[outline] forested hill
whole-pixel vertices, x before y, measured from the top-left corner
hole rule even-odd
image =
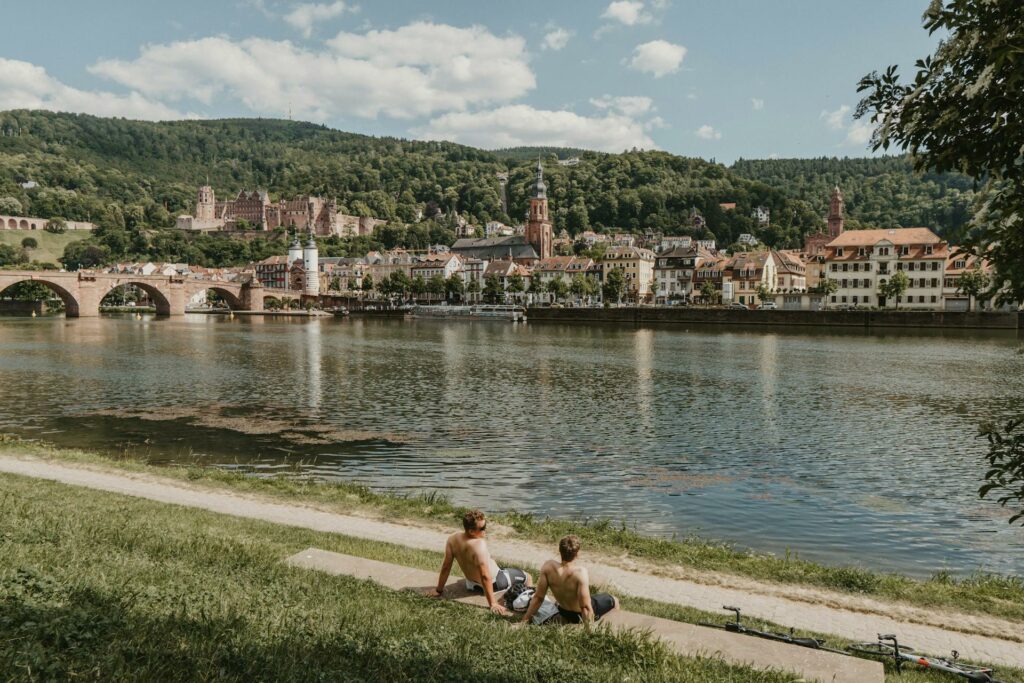
[[[837,183],[842,189],[847,213],[853,220],[853,227],[901,227],[922,226],[932,228],[947,238],[956,239],[970,218],[973,190],[972,179],[960,174],[914,173],[907,156],[889,156],[877,158],[839,158],[739,160],[730,169],[741,177],[760,182],[781,190],[790,196],[807,201],[818,214],[827,213],[830,191]]]
[[[477,224],[493,219],[514,224],[522,218],[538,155],[543,157],[556,230],[657,230],[672,234],[691,232],[690,208],[696,207],[708,220],[705,235],[727,246],[742,232],[751,232],[772,246],[798,245],[803,234],[822,226],[829,189],[836,179],[843,183],[851,216],[873,224],[931,225],[946,233],[961,223],[966,199],[952,197],[957,178],[914,179],[905,160],[834,160],[739,162],[734,168],[651,150],[611,154],[548,148],[523,148],[494,152],[443,142],[422,142],[358,135],[300,122],[255,119],[151,122],[24,110],[0,112],[0,213],[16,206],[24,214],[94,221],[118,230],[136,231],[171,226],[176,215],[192,211],[197,186],[208,181],[222,199],[244,188],[266,188],[274,198],[308,193],[336,197],[346,212],[385,218],[395,224],[413,222],[421,209],[429,216],[455,209]],[[440,216],[430,228],[415,232],[419,241],[449,236],[449,227]],[[759,229],[750,216],[754,206],[771,208],[772,225]],[[926,217],[934,198],[952,202],[949,216]],[[507,211],[503,205],[499,174],[508,174]],[[554,162],[573,155],[580,163],[565,167]],[[736,210],[722,211],[721,202],[736,202]],[[405,240],[392,232],[384,246]],[[39,186],[22,188],[30,180]]]

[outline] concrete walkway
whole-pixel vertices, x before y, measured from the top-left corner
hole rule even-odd
[[[884,676],[882,664],[878,662],[811,649],[615,609],[601,621],[617,629],[635,629],[648,631],[677,653],[686,656],[699,656],[720,658],[732,663],[763,670],[782,670],[796,673],[806,680],[830,683],[882,683]],[[436,573],[313,548],[309,548],[287,559],[289,565],[370,580],[396,590],[413,590],[425,595],[436,585]],[[444,598],[483,608],[488,607],[483,594],[466,592],[461,579],[447,583]]]
[[[1024,631],[1021,625],[991,617],[932,611],[816,589],[743,581],[742,587],[705,583],[625,568],[608,560],[602,562],[584,557],[593,583],[606,585],[612,592],[718,612],[723,604],[740,606],[746,616],[764,619],[783,625],[860,640],[872,640],[879,632],[894,633],[919,652],[944,655],[955,649],[966,659],[1006,666],[1024,667],[1024,645],[1019,641]],[[264,521],[441,552],[449,532],[426,526],[413,526],[324,511],[296,503],[285,503],[150,475],[73,465],[0,452],[0,472],[12,473]],[[492,533],[489,542],[494,557],[536,567],[553,557],[555,550],[525,541],[500,539]],[[945,629],[933,623],[951,624]],[[795,597],[780,594],[784,590]]]

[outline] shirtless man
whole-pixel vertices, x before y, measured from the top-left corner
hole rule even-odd
[[[562,538],[559,542],[560,563],[550,559],[543,565],[537,587],[528,609],[522,621],[527,624],[540,607],[549,588],[555,597],[560,615],[569,623],[591,623],[598,620],[605,614],[618,607],[618,599],[608,594],[590,594],[588,573],[586,568],[574,565],[581,546],[579,538],[573,534]]]
[[[527,586],[532,585],[531,577],[521,569],[500,569],[489,553],[485,538],[486,524],[485,515],[477,509],[466,513],[463,517],[464,531],[451,535],[446,543],[445,556],[434,593],[434,598],[442,595],[452,567],[453,561],[457,561],[465,579],[466,588],[470,590],[482,590],[486,597],[489,608],[494,613],[505,616],[511,613],[495,599],[495,593],[508,589],[517,580],[524,581]]]

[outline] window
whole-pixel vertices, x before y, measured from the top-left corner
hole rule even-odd
[[[868,304],[870,304],[871,300],[871,298],[869,295],[865,295],[863,299],[863,303]]]
[[[936,303],[937,301],[937,297],[934,295],[932,295],[931,298],[931,303]]]
[[[837,299],[838,298],[834,295],[831,296],[831,301],[832,303],[836,303]]]
[[[930,255],[933,253],[933,249],[932,245],[926,245],[925,250],[925,254]]]
[[[846,297],[845,295],[841,297],[841,301],[842,303],[846,303],[847,301],[847,295]]]
[[[843,263],[842,266],[842,271],[844,272],[848,272],[849,264],[847,263]]]
[[[858,263],[854,263],[853,266],[853,271],[857,272],[860,268],[860,264]]]
[[[865,248],[862,247],[858,249],[858,255],[861,256],[865,256],[866,254],[866,252]]]
[[[899,270],[903,270],[904,268],[904,264],[901,262],[897,262],[896,265],[896,269]]]
[[[852,303],[857,304],[858,302],[858,296],[854,295],[853,297],[852,295]]]
[[[864,271],[866,272],[870,272],[871,270],[871,264],[869,263],[865,263],[864,266]]]
[[[904,256],[909,254],[909,247],[904,245],[900,249],[899,253]]]
[[[831,271],[833,272],[837,272],[838,270],[838,264],[834,263],[832,263],[831,266]]]
[[[958,260],[954,262],[954,269],[962,269],[966,267],[966,261],[964,260]]]
[[[932,278],[931,281],[931,287],[933,287],[933,288],[938,286],[938,279],[936,278]]]
[[[842,282],[842,288],[848,288],[848,281],[847,279],[843,279]]]
[[[844,248],[842,247],[838,247],[836,253],[837,256],[843,256],[844,254]]]
[[[937,261],[933,261],[931,264],[931,269],[934,270],[938,270],[939,264]]]

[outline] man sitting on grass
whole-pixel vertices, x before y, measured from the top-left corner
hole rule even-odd
[[[465,578],[466,587],[470,590],[482,590],[486,597],[490,611],[500,615],[509,615],[508,610],[495,599],[495,593],[505,591],[516,581],[522,581],[528,586],[532,584],[531,577],[521,569],[500,569],[489,553],[485,537],[486,523],[485,514],[478,510],[471,510],[463,516],[464,531],[451,535],[446,543],[444,558],[434,596],[441,597],[452,567],[453,560],[457,561]]]
[[[591,623],[598,620],[605,614],[618,607],[618,599],[608,594],[590,594],[588,573],[586,568],[574,565],[581,546],[579,538],[573,534],[559,540],[559,550],[561,562],[550,560],[543,565],[537,587],[527,611],[522,621],[528,623],[540,607],[549,588],[557,601],[559,614],[569,623]]]

